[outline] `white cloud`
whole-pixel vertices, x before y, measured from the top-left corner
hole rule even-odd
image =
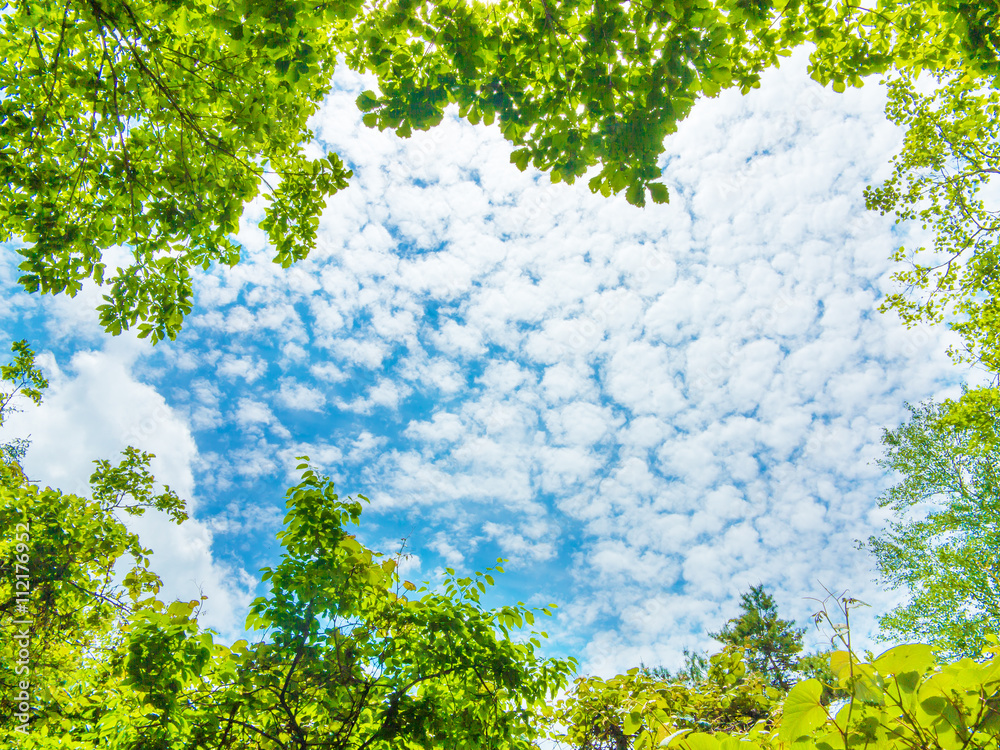
[[[356,462],[368,459],[376,453],[387,441],[384,437],[374,435],[367,431],[363,431],[355,439],[348,455],[348,460],[352,462]]]
[[[497,541],[501,549],[501,554],[504,558],[512,560],[514,568],[518,566],[552,559],[556,555],[555,546],[550,542],[530,538],[513,530],[509,525],[486,522],[483,526],[483,531],[488,539]],[[538,535],[537,528],[528,530],[528,535]]]
[[[481,332],[469,326],[464,326],[453,320],[448,320],[434,336],[434,341],[437,346],[444,351],[461,355],[467,357],[484,354],[485,350]]]
[[[666,145],[665,172],[672,203],[642,210],[588,193],[586,183],[550,185],[544,176],[516,171],[495,129],[472,128],[447,115],[442,126],[405,140],[365,128],[348,114],[361,81],[346,71],[312,123],[320,143],[349,157],[356,175],[350,187],[330,199],[314,255],[288,272],[275,267],[258,228],[261,206],[250,207],[241,233],[249,258],[234,269],[218,269],[199,281],[196,313],[159,371],[189,384],[168,399],[216,447],[202,453],[205,479],[223,494],[286,479],[299,450],[373,499],[365,521],[382,540],[404,535],[423,566],[485,567],[497,551],[523,563],[511,578],[567,604],[551,630],[554,643],[584,656],[587,668],[607,672],[655,659],[674,667],[684,645],[706,646],[706,633],[734,614],[739,592],[761,581],[777,592],[784,614],[806,622],[819,582],[849,588],[879,610],[895,599],[872,585],[871,561],[852,545],[883,521],[872,505],[885,480],[874,465],[881,428],[903,418],[902,403],[952,393],[960,379],[943,355],[948,336],[938,328],[907,331],[875,310],[888,285],[890,250],[904,241],[888,219],[864,212],[860,189],[883,169],[900,136],[882,117],[882,92],[874,85],[838,96],[804,78],[804,59],[795,56],[746,98],[731,91],[701,103]],[[227,503],[214,522],[226,530],[263,524],[268,513],[231,512]],[[862,645],[872,629],[872,613],[856,616]],[[18,301],[13,314],[35,309]]]
[[[671,353],[665,346],[655,346],[642,342],[630,342],[614,353],[608,366],[607,391],[616,401],[636,415],[651,414],[666,418],[678,411],[683,407],[683,398],[673,375],[677,368],[671,365]]]
[[[165,581],[160,598],[196,599],[203,593],[209,597],[202,620],[229,635],[240,631],[252,590],[245,572],[217,562],[212,555],[212,526],[199,520],[192,470],[198,452],[188,426],[155,389],[135,379],[131,372],[138,351],[129,341],[115,342],[102,351],[81,351],[63,366],[49,353],[38,357],[50,382],[42,405],[13,415],[4,429],[8,435],[31,435],[32,443],[24,467],[31,478],[67,492],[87,495],[94,459],[110,459],[114,464],[127,444],[155,454],[152,470],[159,483],[167,484],[187,501],[192,518],[178,526],[168,521],[164,515],[154,510],[141,517],[123,519],[154,552],[152,566]]]
[[[428,544],[428,547],[442,557],[449,566],[454,567],[462,566],[464,564],[468,550],[463,551],[457,547],[442,533],[437,536],[433,541]]]
[[[548,411],[545,421],[555,443],[589,446],[600,441],[610,432],[620,425],[623,421],[620,417],[616,417],[608,407],[601,407],[591,403],[577,401],[566,405],[557,410]]]
[[[283,378],[278,394],[278,400],[285,406],[290,409],[309,411],[316,411],[322,408],[326,401],[324,394],[319,390],[293,381],[287,378]]]
[[[350,401],[342,399],[337,402],[338,407],[345,410],[362,414],[368,414],[378,407],[393,410],[397,409],[401,400],[413,390],[409,385],[396,383],[387,379],[382,378],[368,390],[367,395],[363,398],[356,398]]]
[[[430,421],[412,421],[405,430],[405,434],[431,444],[439,442],[453,442],[463,435],[463,425],[459,415],[441,412],[436,412]]]
[[[310,366],[309,371],[311,375],[319,381],[332,384],[341,382],[347,379],[347,375],[335,365],[329,362],[320,362]]]
[[[249,383],[257,381],[266,371],[267,365],[262,359],[251,357],[239,357],[226,353],[218,364],[217,371],[220,375],[230,378],[242,378]]]
[[[267,406],[266,404],[249,398],[242,398],[237,405],[235,416],[236,421],[243,426],[264,425],[272,424],[276,422],[275,416]]]

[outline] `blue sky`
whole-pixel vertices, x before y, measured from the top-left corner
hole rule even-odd
[[[366,83],[345,70],[314,121],[316,153],[336,150],[356,172],[350,187],[330,200],[312,257],[286,271],[272,264],[255,203],[240,225],[245,262],[199,276],[195,309],[178,340],[152,347],[129,336],[110,339],[96,325],[97,290],[88,287],[76,300],[32,297],[16,290],[14,253],[0,255],[0,334],[32,340],[53,383],[46,404],[12,419],[6,434],[32,435],[28,472],[43,483],[82,491],[93,458],[111,458],[128,443],[157,453],[157,476],[188,497],[195,517],[179,529],[152,517],[135,522],[154,548],[171,596],[209,595],[207,622],[227,633],[239,631],[258,567],[274,562],[285,488],[295,480],[295,456],[305,454],[346,493],[370,497],[359,536],[384,552],[405,546],[409,579],[433,578],[444,565],[472,571],[509,558],[494,600],[561,605],[548,629],[551,652],[578,656],[587,671],[609,674],[641,663],[677,666],[683,647],[711,648],[707,634],[737,612],[740,592],[759,582],[774,590],[783,613],[806,624],[824,584],[872,603],[857,621],[861,636],[873,634],[872,617],[896,601],[874,585],[870,559],[853,542],[878,530],[886,518],[874,501],[888,480],[876,465],[881,429],[901,422],[905,403],[954,394],[965,374],[946,359],[947,332],[922,327],[908,331],[876,307],[890,286],[892,248],[921,239],[864,210],[862,188],[884,176],[901,135],[882,116],[883,93],[875,83],[839,96],[806,79],[804,58],[796,55],[747,97],[731,92],[701,103],[668,143],[663,163],[672,203],[642,209],[515,168],[497,131],[448,119],[438,128],[404,140],[363,127],[352,100]]]

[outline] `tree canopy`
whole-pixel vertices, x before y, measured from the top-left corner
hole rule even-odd
[[[575,681],[572,691],[556,705],[554,716],[559,727],[557,738],[575,748],[590,750],[619,750],[630,747],[655,746],[678,731],[717,732],[745,732],[761,722],[766,723],[782,694],[770,686],[762,674],[747,670],[742,649],[727,646],[722,652],[711,657],[704,675],[697,683],[679,681],[636,668],[612,678],[582,677]]]
[[[820,700],[825,685],[814,679],[799,682],[784,699],[773,723],[758,725],[745,734],[685,732],[674,736],[668,745],[682,750],[705,750],[793,748],[800,750],[847,750],[877,747],[893,750],[920,748],[930,750],[985,750],[997,747],[998,721],[995,703],[1000,693],[1000,659],[994,646],[979,662],[968,659],[950,663],[936,659],[932,648],[924,644],[907,644],[890,649],[877,657],[862,657],[849,648],[832,653],[829,664],[836,677],[836,686],[848,696],[836,706],[824,706]],[[636,747],[652,747],[652,742],[636,743]]]
[[[261,571],[262,594],[251,605],[245,628],[259,637],[226,645],[198,622],[201,601],[165,603],[157,598],[162,579],[151,569],[151,551],[123,522],[123,516],[155,511],[176,524],[187,520],[184,501],[168,487],[158,487],[149,469],[153,456],[129,447],[118,464],[97,460],[88,498],[34,485],[5,461],[0,490],[0,627],[9,634],[0,645],[0,737],[9,748],[253,748],[257,750],[384,749],[403,747],[530,748],[545,727],[536,718],[577,667],[574,659],[542,659],[536,654],[545,633],[533,629],[536,616],[552,610],[518,605],[486,609],[479,602],[500,566],[464,578],[449,569],[440,585],[416,585],[400,577],[396,559],[367,548],[348,529],[359,524],[364,497],[340,499],[332,482],[301,462],[302,481],[288,490],[279,564]],[[38,402],[46,385],[25,342],[14,344],[14,361],[0,369],[0,378]],[[0,392],[0,421],[12,406],[12,390]]]
[[[21,398],[25,398],[37,404],[41,402],[43,392],[49,385],[41,370],[35,365],[35,355],[25,339],[11,343],[11,348],[14,358],[7,364],[0,367],[0,428],[11,413],[20,410],[17,401]],[[16,483],[23,475],[21,464],[29,443],[25,438],[16,438],[0,444],[0,483]]]
[[[978,79],[997,73],[997,3],[878,1],[872,9],[834,0],[676,0],[649,5],[602,0],[557,3],[510,0],[492,2],[388,0],[374,3],[278,0],[218,4],[207,0],[99,0],[84,4],[20,0],[6,4],[0,25],[0,175],[9,187],[0,198],[0,241],[13,241],[22,259],[20,283],[31,292],[76,294],[88,278],[108,288],[99,318],[111,334],[133,327],[154,341],[176,335],[193,303],[192,270],[241,260],[234,234],[246,203],[263,192],[268,203],[262,226],[275,250],[274,261],[285,267],[309,255],[326,198],[346,186],[350,173],[338,154],[310,158],[307,121],[326,92],[337,60],[376,75],[379,90],[365,92],[357,99],[367,124],[403,135],[438,124],[451,103],[470,122],[495,123],[514,148],[510,160],[523,170],[529,163],[568,183],[589,173],[589,187],[606,195],[623,191],[632,204],[667,201],[659,163],[664,141],[699,98],[733,86],[745,91],[759,84],[760,73],[806,42],[815,45],[809,68],[814,78],[839,90],[883,71],[961,71]]]
[[[741,614],[725,623],[719,631],[709,635],[724,645],[745,649],[748,666],[754,671],[764,676],[770,684],[783,690],[788,690],[793,682],[792,674],[803,646],[804,629],[796,628],[794,622],[778,618],[777,603],[773,597],[760,583],[741,595]]]
[[[948,406],[929,404],[911,408],[911,421],[895,430],[887,430],[884,435],[885,455],[879,464],[902,477],[879,498],[879,506],[891,509],[894,519],[884,533],[870,538],[867,545],[874,557],[881,580],[891,588],[909,591],[909,601],[880,618],[880,624],[887,638],[916,639],[937,645],[949,654],[978,657],[990,634],[1000,632],[1000,591],[997,579],[997,555],[1000,548],[1000,489],[996,448],[991,444],[977,444],[973,430],[946,425],[941,418]]]
[[[747,670],[740,650],[730,646],[712,658],[708,678],[697,685],[663,683],[637,668],[609,680],[578,678],[574,691],[557,706],[556,717],[568,728],[559,738],[582,750],[645,750],[657,747],[684,750],[840,750],[883,748],[887,750],[995,750],[1000,732],[996,703],[1000,695],[1000,648],[997,637],[991,635],[978,660],[965,658],[949,663],[931,645],[914,643],[897,646],[877,656],[859,653],[853,648],[849,611],[864,604],[846,594],[824,600],[815,622],[833,626],[831,645],[837,647],[814,665],[821,676],[802,679],[785,693],[767,685],[761,674]],[[828,611],[833,598],[837,612]]]
[[[726,728],[710,721],[695,721],[683,712],[698,704],[682,686],[652,683],[648,676],[632,673],[607,680],[581,680],[559,715],[570,727],[562,738],[581,750],[617,750],[663,748],[689,750],[870,750],[873,746],[889,750],[995,750],[1000,729],[995,703],[1000,695],[1000,657],[994,644],[979,662],[968,658],[951,663],[938,659],[928,644],[907,644],[890,649],[877,657],[860,655],[846,645],[830,654],[827,663],[832,685],[813,678],[798,683],[785,695],[758,698],[761,718],[748,724]],[[738,690],[712,694],[707,687],[696,697],[713,705],[735,707]],[[845,698],[833,705],[824,704],[822,695],[831,686]]]
[[[345,186],[350,173],[334,153],[322,159],[308,159],[302,149],[312,136],[305,123],[329,87],[340,31],[361,4],[299,0],[268,3],[224,3],[145,0],[46,3],[24,0],[7,4],[0,23],[0,179],[8,186],[0,195],[0,240],[18,240],[23,286],[30,291],[76,294],[86,279],[111,286],[99,311],[103,326],[113,334],[138,324],[140,336],[174,337],[192,304],[191,269],[239,262],[241,249],[233,238],[246,203],[267,186],[268,207],[263,225],[275,249],[275,261],[286,267],[310,251],[325,197]]]
[[[957,71],[941,77],[936,88],[926,94],[913,75],[902,76],[889,83],[888,119],[906,128],[903,148],[893,161],[893,174],[880,186],[866,190],[867,206],[885,213],[894,212],[899,222],[915,220],[932,230],[933,242],[931,248],[898,248],[893,258],[910,266],[895,275],[903,289],[886,297],[882,309],[897,311],[907,324],[949,322],[962,338],[964,346],[953,354],[960,360],[977,362],[994,372],[1000,371],[1000,326],[998,322],[998,282],[993,271],[1000,256],[1000,206],[990,205],[984,194],[990,180],[1000,174],[1000,94],[992,81]]]
[[[440,587],[418,586],[400,578],[395,561],[365,547],[346,529],[360,520],[361,502],[337,497],[332,482],[302,465],[303,481],[289,490],[280,564],[262,572],[267,592],[252,604],[246,627],[260,638],[226,645],[198,623],[199,601],[165,603],[155,598],[161,580],[149,569],[150,553],[117,516],[157,508],[182,522],[184,504],[169,490],[154,495],[147,467],[151,456],[130,450],[118,467],[100,461],[92,479],[93,497],[86,498],[25,484],[0,487],[0,617],[5,633],[29,623],[24,640],[5,638],[0,656],[0,738],[21,747],[215,747],[264,749],[442,747],[529,748],[542,729],[535,715],[575,669],[574,660],[542,659],[535,654],[541,632],[516,633],[540,612],[520,605],[484,610],[479,600],[499,566],[465,579],[450,571]],[[18,595],[17,581],[30,582],[30,596]],[[22,687],[30,684],[30,698],[19,699]]]
[[[153,341],[176,336],[193,305],[193,270],[239,263],[238,222],[249,200],[266,197],[264,228],[282,267],[309,255],[327,197],[346,187],[351,173],[339,155],[311,156],[307,121],[325,94],[337,61],[374,73],[379,86],[357,98],[366,124],[404,136],[440,124],[450,104],[469,122],[495,124],[512,146],[512,164],[547,171],[554,183],[588,177],[590,190],[640,206],[670,197],[659,165],[664,141],[702,96],[758,86],[761,74],[800,45],[811,43],[810,74],[839,92],[877,72],[889,76],[889,117],[907,130],[890,179],[866,193],[869,207],[933,229],[934,247],[896,252],[912,266],[897,275],[906,288],[885,302],[908,322],[948,322],[964,339],[963,357],[1000,372],[996,293],[998,214],[983,195],[999,171],[1000,2],[878,0],[870,9],[837,0],[670,0],[649,4],[612,1],[384,2],[146,0],[49,3],[19,0],[2,6],[0,41],[0,237],[20,255],[21,284],[30,292],[76,294],[89,279],[107,288],[100,321],[113,335],[133,327]],[[0,737],[34,746],[357,748],[415,746],[528,748],[539,738],[548,698],[565,685],[575,663],[537,657],[541,633],[515,634],[537,614],[522,604],[487,610],[480,603],[495,570],[463,577],[450,570],[439,588],[404,581],[394,560],[365,547],[347,530],[361,519],[361,502],[339,498],[330,479],[301,464],[302,481],[288,491],[281,562],[261,577],[267,592],[254,602],[246,626],[261,638],[224,645],[198,622],[199,602],[161,602],[149,552],[119,517],[155,509],[182,523],[185,504],[168,488],[156,489],[146,453],[130,448],[119,465],[98,461],[89,498],[31,485],[19,467],[26,445],[16,440],[0,447],[0,616],[6,629],[30,621],[31,633],[0,645]],[[611,680],[583,679],[556,712],[569,740],[587,748],[666,740],[676,731],[691,750],[721,746],[726,738],[693,731],[751,732],[757,745],[976,747],[996,747],[997,664],[936,665],[926,649],[896,650],[867,665],[850,653],[830,656],[830,670],[851,696],[846,715],[831,716],[823,704],[824,685],[812,679],[791,687],[803,632],[779,617],[773,598],[760,585],[742,596],[743,613],[713,635],[729,647],[686,685],[668,685],[638,670]],[[912,601],[881,620],[887,634],[922,637],[956,654],[978,655],[998,627],[995,444],[997,391],[970,392],[956,409],[914,409],[912,423],[886,434],[886,467],[905,477],[880,500],[897,514],[887,534],[868,541],[885,582],[910,589]],[[0,425],[17,391],[37,402],[46,384],[25,342],[16,343],[14,361],[0,372],[13,390],[0,392]],[[22,710],[23,670],[31,663],[31,716]],[[924,93],[920,74],[931,74],[937,87]],[[915,521],[907,514],[930,503],[933,510]],[[789,690],[779,720],[776,689]]]

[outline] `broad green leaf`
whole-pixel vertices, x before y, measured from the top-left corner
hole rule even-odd
[[[789,693],[783,705],[781,723],[779,729],[779,738],[787,742],[792,742],[800,737],[808,735],[827,721],[828,717],[826,710],[820,702],[823,686],[817,679],[811,679],[796,684]]]
[[[669,203],[669,192],[665,185],[658,183],[651,183],[649,187],[651,198],[655,204],[665,204]]]
[[[908,672],[915,672],[922,674],[932,667],[935,663],[934,651],[932,647],[924,644],[905,644],[893,648],[880,655],[873,663],[874,668],[882,675],[897,674]]]
[[[850,677],[853,664],[858,663],[849,652],[841,651],[837,651],[830,654],[830,660],[831,670],[837,678],[841,685],[845,685],[847,681]]]
[[[709,734],[696,732],[688,734],[681,739],[679,745],[690,750],[720,750],[720,743],[713,735]]]
[[[660,742],[661,747],[669,747],[675,744],[679,744],[681,738],[693,731],[690,729],[682,729],[672,733]]]
[[[624,719],[623,726],[624,733],[627,735],[635,734],[639,729],[642,723],[642,717],[640,713],[636,711],[633,711],[626,715]]]

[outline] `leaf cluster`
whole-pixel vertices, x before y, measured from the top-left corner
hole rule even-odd
[[[770,686],[761,674],[748,670],[742,649],[727,647],[724,651],[711,657],[705,680],[696,683],[666,679],[637,667],[607,680],[596,677],[578,678],[570,694],[556,705],[554,719],[566,729],[555,734],[556,738],[582,750],[617,750],[659,747],[671,737],[683,731],[716,732],[741,732],[767,727],[772,713],[782,694]]]
[[[379,87],[357,98],[366,124],[407,136],[440,123],[449,104],[471,123],[495,124],[514,148],[510,160],[522,171],[530,164],[562,183],[587,177],[590,189],[606,196],[621,193],[636,206],[669,200],[662,174],[663,143],[700,98],[734,87],[745,92],[759,84],[761,73],[802,44],[813,44],[810,73],[839,92],[877,71],[960,73],[978,79],[1000,73],[997,54],[998,2],[878,0],[871,8],[842,0],[663,0],[659,2],[515,0],[374,0],[236,0],[93,0],[89,2],[16,0],[0,14],[0,162],[0,241],[16,241],[21,283],[30,292],[76,295],[88,280],[107,289],[99,309],[101,324],[113,335],[132,328],[153,341],[175,337],[193,304],[193,270],[238,263],[243,250],[234,239],[245,206],[263,192],[267,201],[262,226],[283,268],[307,256],[316,243],[319,218],[328,197],[346,186],[351,173],[337,154],[312,159],[304,150],[313,136],[306,124],[327,91],[337,59],[375,75]],[[919,121],[896,182],[924,163]],[[872,200],[888,210],[897,191],[893,182]],[[957,151],[984,134],[963,122],[969,138],[953,142]],[[973,178],[965,189],[971,214],[985,218],[975,202]],[[965,296],[973,317],[994,314]],[[955,249],[969,238],[957,235],[943,246]]]
[[[775,16],[786,4],[740,0],[673,0],[656,3],[627,3],[590,0],[557,3],[514,0],[487,3],[452,0],[431,5],[404,0],[377,3],[352,33],[347,61],[376,74],[380,92],[366,91],[357,99],[367,124],[404,135],[438,125],[448,104],[456,104],[460,115],[473,123],[497,124],[503,136],[515,146],[510,161],[523,171],[529,164],[548,172],[552,181],[572,183],[594,167],[600,168],[588,178],[591,190],[607,196],[624,191],[628,202],[641,207],[649,196],[657,204],[669,199],[658,162],[665,137],[674,131],[698,98],[736,85],[745,91],[759,84],[760,71],[776,62],[801,35],[791,23],[774,30]]]
[[[884,533],[870,538],[865,546],[873,553],[882,583],[911,592],[909,601],[879,619],[886,637],[920,638],[954,655],[977,656],[983,648],[988,634],[1000,631],[1000,590],[997,578],[997,551],[1000,547],[1000,478],[996,443],[972,428],[955,424],[952,404],[929,404],[910,408],[910,422],[884,433],[885,454],[879,465],[901,478],[879,498],[879,506],[891,509],[894,518]],[[981,416],[995,420],[996,411],[984,411]]]
[[[802,681],[792,689],[784,703],[779,727],[775,739],[793,748],[811,748],[837,750],[857,747],[918,748],[953,750],[960,748],[995,748],[1000,730],[1000,714],[997,710],[997,700],[1000,695],[1000,658],[994,657],[981,662],[966,658],[953,663],[939,664],[931,647],[923,644],[908,644],[891,649],[869,663],[863,662],[853,652],[842,651],[831,654],[831,669],[836,674],[839,686],[850,694],[849,700],[835,712],[819,703],[822,686],[817,680]]]
[[[20,482],[0,485],[0,620],[6,632],[17,632],[28,622],[31,635],[28,658],[32,684],[39,689],[43,721],[59,722],[69,693],[77,689],[78,675],[92,668],[102,672],[115,662],[114,653],[131,614],[149,604],[161,585],[159,577],[149,570],[149,549],[113,515],[119,507],[139,513],[150,507],[167,509],[179,517],[184,506],[169,489],[156,496],[146,482],[151,455],[130,449],[117,467],[101,461],[91,478],[92,499]],[[17,655],[22,645],[6,637],[0,647],[0,727],[10,727],[20,680]]]
[[[837,750],[881,748],[887,750],[995,750],[1000,733],[1000,652],[994,639],[981,660],[965,658],[951,663],[940,663],[930,645],[909,644],[896,647],[867,662],[850,650],[832,652],[827,667],[837,688],[848,697],[829,707],[821,700],[825,690],[831,687],[814,678],[797,683],[779,705],[775,706],[770,723],[761,722],[744,732],[714,731],[710,728],[684,728],[664,737],[659,746],[690,750]],[[641,712],[635,719],[635,727],[648,719]]]
[[[35,364],[35,353],[29,346],[26,340],[12,342],[11,351],[14,357],[7,365],[0,365],[0,382],[8,383],[0,391],[0,427],[3,426],[6,417],[19,410],[16,402],[18,397],[25,397],[37,405],[41,402],[43,392],[49,385],[41,370]],[[0,445],[0,483],[12,487],[24,480],[24,474],[21,464],[29,444],[27,438],[15,438]]]
[[[160,581],[147,569],[148,554],[114,516],[156,506],[182,521],[183,512],[170,493],[149,497],[148,457],[130,453],[117,469],[100,463],[94,479],[94,501],[25,486],[3,498],[0,529],[9,540],[21,518],[33,519],[26,557],[32,561],[33,664],[47,665],[33,673],[33,709],[28,747],[270,748],[284,750],[312,747],[376,750],[404,747],[531,748],[542,730],[535,719],[575,669],[575,661],[539,658],[541,631],[518,632],[550,608],[532,609],[520,604],[487,610],[479,603],[499,566],[466,578],[450,571],[440,587],[418,586],[399,577],[397,561],[365,547],[349,529],[359,523],[363,499],[339,498],[331,481],[302,464],[302,482],[288,490],[286,522],[279,536],[284,551],[279,564],[262,572],[267,592],[252,603],[246,625],[259,639],[224,645],[198,623],[199,601],[164,603],[153,597]],[[137,562],[118,590],[114,585],[115,562],[126,553]],[[13,741],[17,729],[9,706],[0,706],[0,737]],[[19,616],[12,592],[0,591],[4,626]],[[3,665],[13,665],[12,653],[5,653]]]
[[[901,290],[886,297],[881,310],[895,310],[907,325],[945,322],[960,335],[964,346],[951,352],[956,360],[978,362],[994,373],[1000,370],[1000,308],[997,300],[1000,289],[994,270],[1000,258],[1000,207],[989,204],[984,194],[1000,172],[1000,98],[995,77],[978,77],[959,71],[940,77],[930,93],[921,92],[914,74],[900,76],[890,80],[887,118],[906,129],[902,151],[893,159],[893,173],[882,185],[865,189],[867,207],[883,214],[894,213],[898,222],[914,220],[933,233],[931,247],[899,248],[892,257],[907,266],[893,275]]]
[[[336,157],[310,160],[301,151],[312,135],[305,124],[328,89],[339,32],[360,5],[322,0],[275,0],[217,3],[198,0],[97,0],[85,3],[20,1],[5,5],[0,25],[0,179],[7,186],[0,196],[0,241],[19,240],[21,283],[29,292],[77,294],[86,280],[109,287],[99,311],[102,324],[112,335],[133,327],[153,340],[175,336],[192,304],[192,268],[239,262],[241,249],[233,240],[245,204],[267,187],[266,227],[282,266],[306,255],[315,242],[315,231],[325,198],[345,186],[350,173]]]
[[[346,49],[349,64],[375,73],[380,91],[366,91],[357,99],[367,124],[407,135],[439,124],[449,103],[458,105],[459,115],[474,123],[495,124],[515,147],[510,160],[523,171],[530,164],[549,173],[553,182],[573,182],[592,170],[588,187],[606,196],[624,191],[628,202],[642,207],[648,195],[657,204],[669,199],[659,164],[664,138],[675,131],[697,99],[735,86],[744,92],[759,85],[760,74],[804,42],[814,44],[809,70],[816,80],[842,92],[847,85],[860,86],[865,76],[895,68],[905,71],[959,69],[983,72],[996,63],[996,3],[975,4],[950,1],[915,3],[881,0],[872,7],[826,0],[672,0],[656,3],[626,3],[606,0],[469,2],[452,0],[431,5],[410,0],[377,2],[352,30]]]

